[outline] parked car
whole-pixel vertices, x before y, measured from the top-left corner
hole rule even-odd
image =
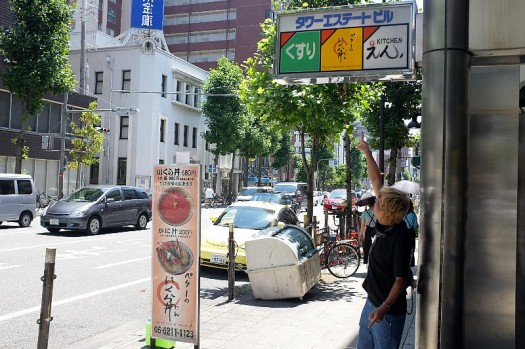
[[[236,270],[246,270],[245,241],[255,237],[271,227],[274,220],[283,224],[298,224],[298,219],[294,212],[288,207],[274,203],[255,201],[248,202],[236,202],[224,210],[218,218],[214,219],[214,224],[203,231],[201,237],[201,244],[200,248],[201,256],[201,264],[205,266],[224,269],[228,267],[228,261],[227,257],[228,251],[229,225],[232,222],[234,226],[234,237],[236,245],[236,249],[235,266]]]
[[[347,197],[347,193],[346,189],[335,189],[326,196],[323,206],[324,211],[328,211],[330,213],[340,213],[344,210],[346,203]],[[357,199],[354,193],[352,193],[352,205],[356,205]]]
[[[306,202],[306,198],[307,184],[300,182],[282,182],[275,184],[274,189],[277,192],[282,192],[291,195],[294,200],[300,205],[300,210],[306,207],[307,203]]]
[[[36,195],[35,186],[32,178],[30,175],[20,174],[0,174],[0,224],[4,221],[11,221],[18,222],[20,227],[28,227],[36,216]]]
[[[260,187],[252,186],[250,187],[243,187],[237,196],[236,200],[239,201],[247,201],[251,200],[251,198],[255,193],[272,192],[274,191],[272,187],[270,186],[264,186]]]
[[[294,201],[291,195],[282,193],[255,193],[252,197],[250,201],[258,201],[271,202],[283,205],[289,207],[296,213],[300,213],[300,207],[298,203]]]
[[[145,229],[151,218],[151,209],[152,199],[144,189],[130,186],[87,186],[76,191],[64,198],[45,208],[41,217],[41,225],[50,232],[55,233],[62,229],[71,230],[81,230],[93,235],[98,234],[101,229],[109,227],[120,227],[130,225],[134,225],[136,229]]]

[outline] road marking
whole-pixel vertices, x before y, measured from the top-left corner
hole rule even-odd
[[[9,265],[6,263],[0,263],[0,270],[3,270],[13,268],[19,267],[22,265]]]
[[[68,298],[58,301],[54,301],[52,304],[53,307],[60,305],[66,304],[88,298],[132,286],[145,282],[149,282],[152,278],[144,278],[138,280],[115,286],[109,288],[103,289],[72,297]],[[36,306],[23,310],[0,316],[0,322],[8,320],[25,315],[36,312],[40,312],[42,306]]]
[[[55,243],[51,243],[42,245],[38,245],[19,247],[7,249],[0,250],[0,252],[7,252],[23,250],[37,248],[49,247],[51,248],[58,245],[70,244],[74,243],[85,242],[90,242],[100,240],[107,240],[113,238],[110,236],[106,237],[94,238],[88,239],[84,239],[71,241]]]
[[[131,263],[151,258],[151,256],[146,256],[148,257],[145,257],[129,260],[115,263],[109,264],[104,265],[95,267],[95,269],[102,269],[120,265]]]

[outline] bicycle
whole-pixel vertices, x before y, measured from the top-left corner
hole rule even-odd
[[[37,191],[36,200],[36,208],[37,210],[46,208],[47,207],[57,201],[57,200],[44,192]]]
[[[321,245],[318,248],[320,255],[321,269],[325,268],[334,276],[340,278],[347,278],[355,274],[360,265],[360,254],[357,248],[352,245],[352,240],[341,240],[338,232],[338,228],[334,229],[329,226],[327,226],[315,232],[317,234],[321,234],[323,238]]]

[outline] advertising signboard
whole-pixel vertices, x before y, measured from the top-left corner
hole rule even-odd
[[[131,17],[131,27],[134,28],[148,29],[163,30],[164,5],[164,0],[132,0]]]
[[[293,12],[277,13],[277,24],[275,78],[292,81],[303,78],[342,77],[349,76],[358,77],[359,81],[378,80],[389,75],[398,75],[397,79],[412,79],[415,73],[415,65],[413,57],[416,3],[411,1],[361,6],[332,8]]]
[[[152,243],[152,311],[151,333],[152,337],[198,344],[199,307],[200,215],[200,172],[199,165],[171,165],[154,167],[152,208],[153,212]]]

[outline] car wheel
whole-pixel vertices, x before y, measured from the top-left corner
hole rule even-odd
[[[30,226],[32,219],[32,218],[31,214],[27,212],[23,212],[20,216],[18,223],[20,227],[26,227]]]
[[[144,213],[142,213],[138,218],[135,228],[138,230],[145,230],[148,222],[148,218],[146,214]]]
[[[4,221],[0,221],[0,226],[3,222]]]
[[[100,218],[94,216],[90,218],[88,222],[86,232],[92,235],[96,235],[100,232],[101,228],[101,222]]]
[[[50,233],[55,234],[59,232],[60,230],[60,228],[47,228],[47,229]]]

